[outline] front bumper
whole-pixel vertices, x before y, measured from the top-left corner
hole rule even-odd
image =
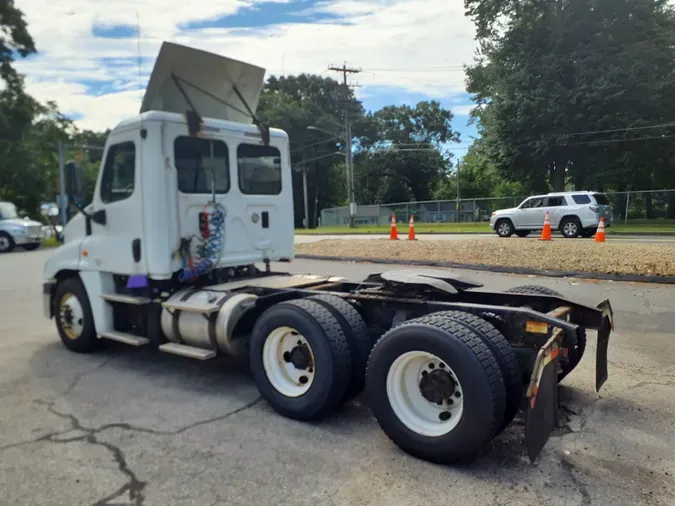
[[[43,314],[47,319],[51,319],[53,316],[53,310],[52,299],[54,291],[56,284],[55,280],[50,280],[43,283],[42,297],[43,301]]]
[[[526,415],[526,444],[531,461],[534,462],[558,423],[558,365],[562,351],[563,329],[559,327],[553,334],[546,344],[539,349],[527,392],[528,401]],[[602,313],[602,322],[598,329],[598,341],[596,355],[596,391],[599,391],[608,378],[608,347],[610,334],[614,329],[614,322],[613,311],[608,299],[596,306]]]
[[[13,237],[14,243],[19,246],[29,245],[36,244],[41,244],[44,240],[44,234],[34,235],[17,236]]]

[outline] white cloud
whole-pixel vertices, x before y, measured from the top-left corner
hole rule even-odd
[[[451,109],[454,115],[463,116],[468,116],[471,112],[475,106],[475,104],[466,104],[468,105],[463,105],[453,106]]]
[[[471,61],[475,45],[472,22],[464,16],[462,1],[455,0],[329,0],[312,8],[313,13],[325,12],[344,17],[338,21],[307,24],[299,16],[297,22],[258,29],[182,29],[187,23],[215,19],[261,3],[261,0],[231,0],[187,3],[176,0],[123,0],[101,3],[90,0],[61,0],[58,4],[42,0],[19,0],[16,5],[24,11],[39,52],[37,56],[17,63],[19,71],[26,73],[28,90],[40,100],[55,100],[64,113],[83,116],[77,122],[80,127],[99,130],[113,127],[120,119],[137,113],[140,101],[137,41],[135,37],[119,39],[93,37],[93,26],[137,25],[137,14],[141,25],[144,86],[162,41],[166,40],[188,45],[252,63],[267,68],[268,74],[281,73],[282,65],[286,74],[309,72],[340,77],[334,73],[326,73],[327,65],[344,63],[364,69],[353,80],[364,86],[363,93],[367,95],[369,86],[373,88],[425,93],[433,97],[446,97],[464,92],[464,73],[455,69]],[[372,69],[433,68],[450,66],[454,70],[411,72]],[[106,83],[110,92],[92,97],[89,83]],[[102,58],[119,59],[114,66],[103,63]]]

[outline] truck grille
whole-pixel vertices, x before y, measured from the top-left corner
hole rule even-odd
[[[38,225],[34,226],[30,226],[28,228],[27,226],[29,235],[33,237],[40,236],[42,232],[42,226]]]

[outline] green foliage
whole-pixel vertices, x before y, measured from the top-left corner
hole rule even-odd
[[[482,107],[474,114],[481,124],[486,153],[505,180],[521,181],[527,191],[563,190],[567,187],[625,190],[675,186],[675,154],[667,137],[675,134],[675,127],[625,131],[616,130],[672,123],[675,119],[675,82],[673,71],[675,55],[675,15],[666,0],[505,0],[466,0],[467,14],[475,21],[481,49],[475,65],[468,69],[468,90]],[[614,130],[589,136],[583,132]]]

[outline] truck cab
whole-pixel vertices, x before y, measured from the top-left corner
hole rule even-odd
[[[160,51],[138,116],[119,122],[107,139],[93,197],[89,203],[83,203],[81,174],[74,174],[78,169],[71,164],[67,179],[71,201],[79,210],[63,229],[63,244],[52,253],[45,265],[45,311],[50,317],[56,313],[54,295],[58,281],[70,276],[79,279],[87,293],[98,333],[113,331],[113,309],[104,297],[129,291],[129,279],[143,282],[147,297],[163,289],[191,283],[205,273],[217,273],[257,263],[291,259],[294,253],[294,226],[292,184],[288,136],[284,131],[253,125],[253,116],[263,84],[265,69],[180,45],[165,43]]]

